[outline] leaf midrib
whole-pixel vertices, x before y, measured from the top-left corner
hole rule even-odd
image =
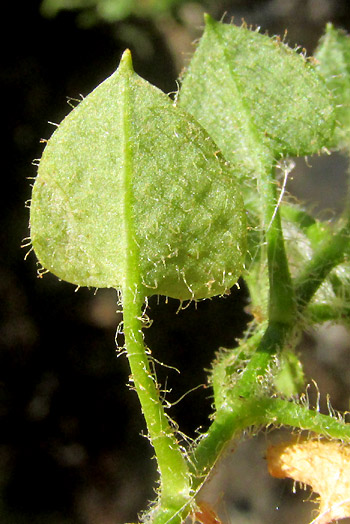
[[[123,222],[122,227],[122,233],[124,237],[125,268],[124,277],[124,286],[139,287],[140,283],[139,256],[139,250],[136,241],[136,233],[134,220],[133,203],[134,198],[133,191],[133,184],[134,164],[132,142],[131,118],[132,108],[131,94],[132,88],[130,84],[131,76],[131,70],[124,72],[123,78],[121,122],[122,138],[121,142],[122,154],[122,218]]]
[[[270,148],[267,148],[262,139],[261,134],[252,120],[252,113],[251,108],[247,104],[244,98],[241,85],[237,80],[237,77],[230,66],[230,60],[227,53],[224,39],[216,29],[216,24],[211,23],[211,28],[215,36],[222,51],[226,66],[232,80],[236,93],[236,101],[239,100],[241,114],[244,114],[244,130],[246,131],[249,141],[253,146],[251,149],[252,154],[258,152],[255,156],[261,165],[261,169],[265,170],[267,166],[262,159],[265,156],[263,152],[264,150],[268,153],[270,153]]]

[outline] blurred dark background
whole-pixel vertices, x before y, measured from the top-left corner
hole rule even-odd
[[[32,252],[24,262],[28,248],[20,248],[23,239],[28,236],[28,211],[24,204],[30,198],[32,178],[37,172],[31,161],[41,157],[43,146],[39,139],[49,137],[55,128],[48,121],[58,123],[71,110],[66,98],[86,95],[116,69],[122,52],[127,46],[132,50],[136,72],[168,93],[176,89],[176,78],[193,51],[192,41],[201,34],[204,10],[219,20],[225,12],[225,20],[245,21],[273,34],[282,34],[288,29],[287,39],[293,47],[297,42],[311,54],[328,20],[350,31],[350,6],[347,0],[224,0],[200,2],[169,1],[170,8],[138,8],[138,2],[110,0],[108,9],[59,10],[54,17],[55,1],[46,0],[44,14],[39,0],[29,0],[19,3],[7,2],[3,7],[1,83],[3,115],[2,166],[4,181],[1,195],[0,322],[0,410],[1,422],[0,445],[0,522],[7,524],[113,524],[136,520],[137,514],[154,495],[155,469],[148,440],[140,435],[144,430],[136,396],[126,388],[129,372],[125,357],[117,358],[114,339],[120,317],[117,313],[115,291],[78,290],[48,274],[38,280],[35,256]],[[190,389],[199,386],[171,409],[170,414],[187,435],[194,437],[207,426],[211,402],[205,371],[219,346],[233,347],[249,317],[244,311],[248,298],[243,281],[228,298],[201,302],[177,313],[178,302],[151,299],[149,314],[154,322],[146,334],[146,340],[157,360],[181,370],[181,375],[164,366],[157,365],[158,378],[169,391],[166,398],[174,402]],[[315,160],[315,170],[308,173],[309,186],[303,184],[305,165],[301,163],[290,188],[297,194],[313,200],[313,205],[337,211],[344,184],[345,161],[336,157],[325,170]],[[230,499],[235,523],[291,522],[274,511],[277,504],[265,511],[247,495]],[[348,383],[339,370],[333,372],[333,390],[339,409],[348,409]],[[336,171],[336,183],[329,184],[329,171]],[[294,512],[293,522],[308,522],[308,516],[296,517]],[[310,341],[311,361],[315,361],[315,346]],[[343,354],[349,359],[349,346],[344,342]],[[112,9],[113,2],[121,7],[120,12]]]

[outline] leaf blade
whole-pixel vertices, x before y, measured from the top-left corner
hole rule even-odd
[[[249,167],[249,160],[245,159],[247,152],[255,156],[251,141],[252,132],[247,136],[247,128],[253,129],[259,145],[259,155],[264,163],[265,148],[272,150],[275,157],[308,155],[317,152],[331,139],[334,125],[333,107],[330,95],[322,79],[313,66],[301,55],[297,53],[278,39],[272,39],[255,31],[242,27],[216,22],[207,15],[205,31],[182,82],[179,101],[208,131],[221,148],[226,158],[232,161],[238,160]],[[235,95],[239,95],[239,100],[235,101]]]
[[[326,27],[326,31],[320,42],[314,57],[318,60],[318,69],[325,78],[328,86],[332,91],[336,101],[336,117],[335,144],[341,147],[349,148],[350,136],[350,38],[346,33],[333,27],[329,22]]]
[[[175,108],[168,97],[139,77],[122,63],[117,71],[90,94],[63,122],[50,139],[43,154],[33,192],[31,211],[31,235],[33,246],[42,264],[59,277],[79,285],[122,288],[125,271],[127,244],[123,172],[126,154],[129,150],[132,167],[128,189],[132,197],[129,205],[127,223],[133,222],[135,241],[139,251],[138,269],[146,294],[160,293],[180,299],[201,298],[223,293],[237,281],[243,266],[246,230],[243,204],[239,189],[231,171],[213,143],[201,127],[181,109]],[[127,149],[123,148],[123,111],[129,127]],[[123,105],[126,74],[128,85],[128,108]]]

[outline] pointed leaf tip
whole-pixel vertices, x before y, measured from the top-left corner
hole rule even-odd
[[[130,49],[126,49],[123,53],[120,62],[120,66],[130,71],[134,71],[133,67],[132,56]]]
[[[208,13],[204,13],[204,17],[205,25],[207,26],[212,25],[216,22],[215,21]]]

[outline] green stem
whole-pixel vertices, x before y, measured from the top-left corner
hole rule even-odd
[[[245,428],[255,424],[255,419],[247,413],[244,413],[243,404],[238,411],[232,411],[220,410],[216,413],[216,417],[214,421],[211,425],[208,432],[202,437],[198,445],[194,450],[190,458],[194,477],[193,488],[198,489],[203,483],[212,470],[217,461],[227,446],[234,437],[238,437]]]
[[[142,310],[144,299],[141,283],[139,267],[140,256],[134,227],[133,204],[133,157],[131,143],[132,104],[130,100],[130,89],[127,75],[123,94],[125,98],[123,106],[124,110],[122,120],[123,154],[124,161],[123,170],[123,190],[124,198],[123,217],[125,249],[125,279],[122,291],[123,295],[123,313],[125,345],[131,371],[133,384],[139,398],[147,426],[149,438],[156,454],[160,476],[160,493],[159,504],[153,511],[155,521],[162,522],[172,521],[171,516],[180,511],[190,498],[190,478],[186,462],[163,407],[155,380],[151,372],[142,333]],[[127,53],[122,58],[126,61],[132,59]]]
[[[330,240],[325,241],[314,254],[312,258],[306,263],[300,275],[294,279],[295,296],[297,308],[299,313],[307,306],[311,299],[330,272],[334,268],[339,264],[343,262],[345,258],[345,253],[349,248],[350,220],[342,229],[332,236]]]
[[[285,247],[281,222],[280,211],[278,205],[277,189],[275,177],[275,170],[271,169],[267,174],[267,182],[265,185],[265,201],[266,217],[265,215],[267,251],[269,274],[269,322],[285,324],[290,324],[294,322],[295,316],[295,305],[292,282]]]
[[[269,368],[273,362],[274,356],[284,345],[293,328],[296,313],[293,289],[285,248],[278,203],[275,176],[275,171],[272,167],[261,180],[265,214],[266,234],[270,289],[269,294],[269,324],[245,370],[232,388],[226,392],[225,402],[220,398],[221,409],[217,411],[215,420],[204,437],[193,452],[193,463],[199,477],[198,483],[213,467],[220,453],[231,439],[244,428],[257,422],[256,415],[252,416],[247,413],[246,404],[247,400],[253,396],[263,387]]]
[[[259,423],[258,411],[251,412],[247,411],[247,403],[251,397],[255,397],[259,389],[264,388],[264,381],[273,356],[284,344],[287,336],[290,332],[290,326],[272,323],[268,327],[261,340],[257,350],[252,357],[246,369],[234,387],[226,392],[226,399],[217,412],[216,417],[205,436],[201,439],[192,456],[192,462],[201,478],[207,474],[212,469],[220,454],[230,440],[242,430],[250,425]]]
[[[348,244],[349,232],[349,225],[347,225],[329,241],[319,249],[295,283],[296,295],[295,299],[286,256],[279,213],[273,204],[276,200],[275,188],[270,182],[270,200],[267,200],[267,213],[271,218],[266,221],[269,225],[266,234],[268,253],[270,288],[269,324],[245,370],[232,389],[226,392],[225,402],[220,401],[221,409],[217,412],[215,420],[193,453],[193,462],[201,478],[210,471],[222,450],[235,435],[251,424],[266,424],[274,422],[308,429],[339,438],[344,438],[350,435],[350,429],[338,421],[288,402],[277,399],[255,399],[253,405],[249,406],[249,399],[255,396],[271,365],[274,355],[283,348],[293,332],[296,311],[295,302],[300,310],[308,303],[319,286],[331,270],[344,259],[344,252]]]
[[[318,324],[323,323],[329,321],[338,322],[342,319],[348,319],[350,315],[350,309],[348,306],[340,307],[335,307],[330,304],[310,304],[307,308],[307,312],[310,316],[313,323]]]
[[[345,440],[350,440],[350,425],[340,419],[311,410],[304,406],[278,398],[263,398],[251,397],[247,399],[242,399],[235,405],[233,409],[219,410],[209,432],[203,438],[194,452],[192,459],[197,475],[193,487],[198,489],[207,476],[211,471],[220,455],[232,439],[239,436],[243,430],[252,426],[267,425],[271,424],[289,426],[311,431],[329,437]]]
[[[236,388],[232,392],[232,398],[248,398],[253,395],[266,384],[266,376],[273,362],[274,357],[285,345],[286,341],[292,330],[292,326],[282,323],[270,322],[256,350],[243,373],[241,378],[237,384]]]
[[[165,414],[154,378],[151,372],[144,344],[142,331],[141,310],[143,303],[143,296],[135,286],[130,285],[125,287],[123,294],[123,309],[125,345],[132,375],[133,384],[138,395],[147,426],[150,441],[154,448],[160,474],[160,506],[157,510],[164,514],[172,514],[180,509],[189,499],[190,485],[187,465],[168,419]],[[164,521],[168,520],[167,516]]]
[[[215,407],[215,411],[219,411],[223,409],[231,403],[232,390],[241,371],[241,369],[245,367],[247,359],[251,358],[253,353],[259,345],[266,329],[265,322],[257,327],[257,330],[250,337],[245,340],[241,340],[238,347],[221,353],[218,361],[213,364],[211,379],[214,395]]]
[[[253,394],[259,384],[266,374],[275,354],[283,348],[287,337],[293,328],[296,316],[296,311],[293,287],[286,254],[277,195],[275,176],[275,171],[272,167],[271,170],[266,172],[264,188],[266,236],[269,276],[269,313],[268,326],[255,352],[245,370],[234,391],[235,397],[247,397]]]
[[[225,394],[218,397],[216,418],[205,435],[193,451],[192,460],[197,476],[194,487],[199,487],[205,476],[209,474],[220,454],[231,439],[240,434],[242,430],[252,425],[275,423],[299,427],[337,438],[350,438],[350,427],[343,422],[291,402],[257,396],[262,388],[275,354],[282,349],[292,336],[297,312],[307,305],[313,295],[330,271],[343,260],[349,237],[349,224],[318,250],[311,261],[307,265],[300,277],[296,279],[294,288],[291,278],[285,249],[279,209],[276,208],[277,200],[276,186],[274,180],[274,171],[264,180],[266,238],[267,246],[270,290],[269,295],[269,323],[265,332],[257,346],[257,350],[251,358],[245,370],[232,386],[226,387]],[[224,371],[219,369],[218,379],[225,377]],[[230,384],[229,370],[225,381]]]
[[[333,413],[329,415],[325,415],[294,402],[276,398],[260,398],[250,402],[251,408],[251,416],[257,419],[258,423],[260,418],[260,423],[281,425],[300,428],[302,430],[308,430],[329,437],[345,440],[350,440],[350,425],[341,419],[335,417]]]

